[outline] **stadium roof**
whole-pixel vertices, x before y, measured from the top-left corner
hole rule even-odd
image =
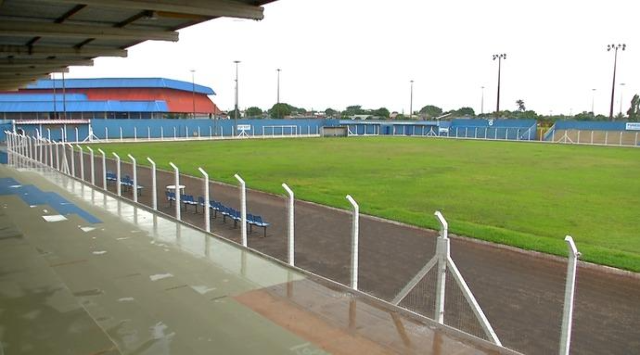
[[[162,78],[92,78],[90,79],[65,79],[65,87],[68,89],[107,88],[164,88],[192,92],[193,89],[196,93],[208,95],[215,95],[215,92],[210,88],[205,86],[177,80]],[[42,79],[34,83],[27,86],[27,89],[61,89],[62,85],[62,80]]]
[[[93,65],[92,58],[108,56],[127,57],[127,48],[148,40],[178,41],[177,30],[215,18],[226,17],[260,20],[264,18],[262,5],[275,1],[273,0],[131,0],[0,0],[0,90],[15,90],[54,72],[67,72],[68,66]]]
[[[169,108],[166,101],[161,100],[151,101],[120,101],[109,100],[105,101],[65,101],[64,106],[64,112],[169,112]],[[24,113],[30,113],[63,112],[62,101],[57,101],[57,108],[52,101],[46,102],[0,102],[0,112],[15,113],[21,112]]]

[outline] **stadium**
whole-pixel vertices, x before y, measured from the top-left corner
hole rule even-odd
[[[0,161],[1,234],[3,327],[0,343],[6,353],[313,353],[544,354],[548,353],[621,354],[639,352],[640,229],[636,216],[640,205],[640,144],[638,123],[558,121],[541,135],[537,120],[457,117],[445,120],[381,120],[221,118],[210,87],[167,78],[33,79],[16,86],[13,79],[2,82],[0,95]],[[192,23],[174,15],[167,24],[152,22],[167,33]],[[264,5],[232,0],[238,8],[227,15],[256,11]]]

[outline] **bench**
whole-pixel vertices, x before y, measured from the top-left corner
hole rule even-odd
[[[271,224],[263,221],[262,217],[257,215],[247,214],[247,222],[249,225],[249,229],[250,233],[252,230],[252,226],[262,227],[264,231],[262,236],[266,237],[266,231],[267,227]]]
[[[130,191],[134,186],[133,181],[128,175],[121,179],[121,185],[124,187],[125,191]],[[141,196],[142,194],[142,189],[145,188],[141,185],[137,185],[136,188],[138,195]]]
[[[106,174],[106,178],[107,182],[117,182],[117,175],[114,173],[110,171],[109,170]]]
[[[172,205],[172,201],[175,201],[176,199],[175,192],[165,191],[165,193],[167,200],[169,203],[169,207],[173,206]]]
[[[241,217],[240,212],[232,208],[228,207],[222,206],[221,213],[223,216],[223,222],[227,221],[226,220],[226,216],[234,220],[234,228],[237,228],[237,224],[241,219]]]
[[[195,208],[195,212],[193,213],[197,213],[197,210],[198,202],[196,202],[193,196],[194,195],[181,195],[181,202],[183,203],[185,211],[187,210],[187,206],[189,205],[193,205]]]

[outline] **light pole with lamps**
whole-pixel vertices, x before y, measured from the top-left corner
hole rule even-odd
[[[193,117],[195,120],[196,116],[195,99],[195,82],[194,77],[195,73],[195,69],[191,69],[190,72],[191,72],[192,80],[192,101]]]
[[[237,122],[239,109],[238,106],[238,89],[239,85],[238,76],[238,66],[240,62],[241,61],[237,60],[235,61],[234,61],[236,69],[236,73],[235,82],[236,83],[235,90],[235,97],[234,128],[234,134],[238,133],[237,132]]]
[[[613,108],[614,104],[615,86],[616,79],[617,61],[617,53],[620,48],[623,52],[626,48],[626,44],[609,44],[611,45],[607,45],[607,51],[615,50],[614,51],[614,61],[613,78],[610,109],[610,114],[609,118],[612,122],[613,120]]]
[[[500,98],[501,78],[501,60],[505,59],[506,61],[506,54],[502,53],[504,54],[494,54],[493,56],[493,60],[498,60],[499,66],[498,75],[497,96],[496,115],[499,115],[500,109]]]
[[[277,70],[277,102],[279,105],[280,101],[280,74],[281,70],[279,67]]]
[[[413,106],[413,86],[414,80],[410,80],[411,87],[410,92],[410,107],[409,118],[411,119],[413,115],[412,104]]]

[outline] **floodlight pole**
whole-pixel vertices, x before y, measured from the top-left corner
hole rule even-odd
[[[204,178],[204,203],[203,210],[204,208],[205,228],[206,232],[210,232],[210,205],[209,201],[210,197],[209,184],[209,175],[200,167],[197,169],[203,174]]]
[[[84,156],[82,147],[80,145],[76,145],[80,152],[80,161],[79,159],[80,166],[80,170],[81,180],[83,181],[85,180],[84,167]]]
[[[104,151],[102,149],[98,148],[98,151],[101,153],[102,157],[102,170],[103,184],[103,188],[106,192],[107,188],[106,169],[106,155]]]
[[[133,181],[133,187],[132,191],[133,195],[133,200],[136,204],[138,201],[138,194],[137,173],[137,162],[135,158],[130,154],[128,154],[129,159],[132,161]]]
[[[157,210],[157,188],[156,169],[156,165],[154,161],[151,158],[147,157],[147,159],[150,163],[152,168],[151,167],[152,173],[151,171],[152,179],[152,191],[153,189],[152,196],[152,204],[153,210]]]
[[[294,207],[294,193],[287,184],[283,183],[282,186],[285,190],[289,196],[288,205],[288,262],[291,266],[295,266],[295,253],[294,222],[295,218]]]
[[[90,180],[92,185],[95,186],[95,171],[94,154],[94,150],[90,147],[88,146],[87,148],[90,152],[90,170],[91,178]]]
[[[611,94],[610,114],[609,117],[610,121],[614,121],[613,113],[614,105],[615,85],[616,81],[617,61],[617,55],[619,49],[623,51],[626,49],[626,44],[611,44],[607,46],[607,51],[614,50],[614,59],[613,78]]]
[[[116,185],[117,194],[120,198],[121,196],[121,160],[119,156],[119,155],[112,151],[112,155],[116,158],[116,176],[117,180]],[[105,174],[105,178],[106,180],[106,176]]]
[[[246,184],[244,180],[237,174],[233,176],[239,181],[241,190],[240,192],[241,202],[241,224],[242,222],[241,231],[242,245],[247,248],[247,236],[246,213]]]
[[[352,224],[351,256],[351,286],[354,290],[358,290],[358,254],[359,248],[358,244],[359,240],[359,206],[355,200],[349,195],[347,195],[346,198],[350,203],[353,209]]]
[[[170,166],[174,169],[175,175],[174,187],[176,188],[174,189],[175,195],[175,209],[176,219],[180,221],[181,219],[181,214],[180,205],[181,199],[179,186],[180,180],[179,173],[179,169],[174,163],[170,162]]]
[[[498,76],[497,95],[496,115],[499,116],[500,108],[500,98],[501,78],[501,60],[505,59],[506,61],[506,54],[502,53],[504,54],[494,54],[493,56],[493,60],[497,59],[499,64],[498,71]]]
[[[567,271],[564,304],[562,327],[560,349],[559,355],[569,355],[570,351],[570,347],[572,327],[572,318],[574,301],[577,260],[580,255],[574,242],[571,236],[565,236],[565,242],[567,243],[569,251]]]

